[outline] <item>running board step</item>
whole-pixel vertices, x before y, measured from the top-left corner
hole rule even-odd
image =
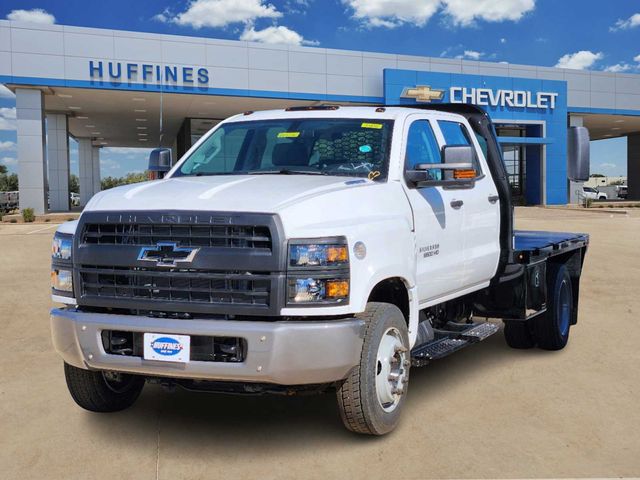
[[[445,338],[424,344],[412,350],[411,355],[415,366],[418,363],[425,362],[442,358],[454,352],[463,348],[469,344],[468,340]]]
[[[499,329],[498,325],[491,323],[482,323],[475,326],[470,329],[463,332],[460,337],[467,340],[472,343],[476,343],[483,340],[497,332]]]
[[[436,330],[436,334],[437,338],[430,342],[414,347],[411,352],[412,362],[412,366],[424,366],[432,360],[436,360],[449,355],[467,346],[480,342],[500,330],[497,324],[488,323],[471,324],[467,325],[461,324],[456,324],[446,325],[452,329],[442,330]]]

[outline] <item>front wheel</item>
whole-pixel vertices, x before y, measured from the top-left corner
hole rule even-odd
[[[397,426],[406,396],[411,362],[410,357],[407,325],[403,313],[393,304],[371,302],[367,306],[365,312],[357,316],[365,321],[365,330],[360,362],[337,389],[337,397],[341,417],[346,428],[357,433],[375,435],[382,435],[391,431]]]
[[[97,371],[84,370],[65,363],[64,369],[67,386],[72,397],[79,406],[87,410],[95,412],[113,412],[126,409],[136,401],[141,392],[145,382],[144,377],[117,372]]]

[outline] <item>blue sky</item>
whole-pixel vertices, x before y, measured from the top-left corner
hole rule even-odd
[[[4,0],[0,8],[0,18],[37,21],[60,24],[230,39],[242,39],[272,43],[315,45],[323,47],[458,58],[572,68],[640,73],[640,1],[620,0],[606,2],[591,0],[249,0],[130,1],[88,2],[84,0],[58,0],[20,1]],[[593,171],[613,175],[626,174],[626,142],[623,138],[594,142],[592,153]],[[14,101],[0,93],[0,163],[6,164],[12,172],[16,169]],[[102,152],[102,175],[119,175],[144,169],[146,152],[109,149]],[[72,162],[75,157],[72,146]]]

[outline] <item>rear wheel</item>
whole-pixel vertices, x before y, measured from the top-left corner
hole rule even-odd
[[[145,377],[117,372],[97,371],[84,370],[65,363],[64,368],[66,381],[69,392],[76,403],[84,409],[95,412],[112,412],[126,409],[136,401],[141,392],[145,382]]]
[[[366,321],[364,338],[360,362],[337,389],[337,396],[341,417],[346,428],[356,433],[376,435],[383,435],[393,430],[397,425],[407,392],[410,363],[409,341],[406,321],[401,311],[393,304],[371,302],[367,306],[366,311],[358,317]]]
[[[547,350],[559,350],[565,347],[568,341],[573,308],[573,294],[570,276],[565,265],[550,263],[547,268],[547,311],[533,320],[533,332],[538,347]]]

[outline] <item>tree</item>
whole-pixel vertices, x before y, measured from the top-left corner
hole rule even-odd
[[[0,165],[0,175],[8,174],[7,173],[7,167],[4,165]]]
[[[19,189],[18,184],[18,175],[14,173],[12,174],[0,173],[0,191],[16,191]]]
[[[605,175],[598,173],[593,173],[595,174],[591,174],[590,177],[595,178],[600,178],[605,177]]]
[[[101,189],[105,190],[119,186],[129,184],[137,183],[147,181],[148,177],[146,172],[139,172],[135,173],[129,173],[123,177],[113,177],[109,176],[101,179]]]
[[[71,174],[69,180],[69,191],[72,193],[78,193],[79,195],[79,178],[75,174]]]

